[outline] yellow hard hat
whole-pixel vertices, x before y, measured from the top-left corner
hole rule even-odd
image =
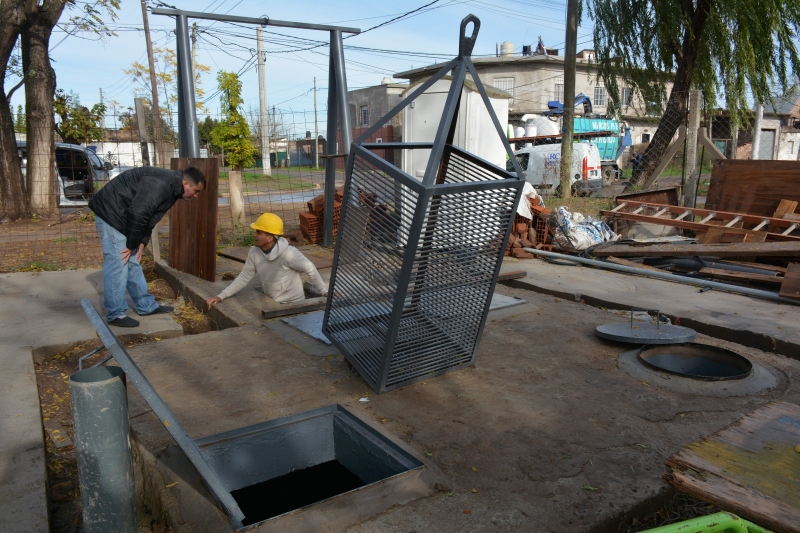
[[[283,235],[283,229],[284,227],[282,219],[278,216],[272,213],[263,213],[256,221],[250,225],[251,228],[265,232],[274,235]]]

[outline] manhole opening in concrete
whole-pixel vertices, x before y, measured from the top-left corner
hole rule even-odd
[[[368,425],[340,405],[333,405],[285,418],[195,440],[206,460],[214,469],[245,515],[245,527],[311,506],[332,498],[359,491],[379,482],[390,482],[392,478],[422,467],[423,463],[391,441],[386,435]]]
[[[642,347],[639,351],[638,358],[643,364],[654,370],[684,377],[706,381],[742,380],[753,372],[753,365],[748,359],[729,350],[712,346],[693,343],[686,343],[677,345],[650,345]]]

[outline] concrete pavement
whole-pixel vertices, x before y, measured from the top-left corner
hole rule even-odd
[[[0,519],[0,533],[49,532],[44,443],[39,397],[34,369],[34,359],[41,361],[75,345],[96,338],[96,333],[78,304],[83,297],[89,297],[97,309],[102,309],[102,278],[100,270],[75,270],[55,272],[0,274],[0,366],[3,370],[3,394],[0,403]],[[118,336],[142,334],[167,338],[182,335],[182,328],[168,314],[140,318],[131,310],[128,314],[140,320],[140,328],[113,328]]]

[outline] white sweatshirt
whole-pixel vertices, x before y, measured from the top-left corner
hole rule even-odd
[[[322,293],[327,293],[327,287],[313,264],[298,250],[289,244],[285,238],[281,237],[267,255],[257,246],[251,247],[242,271],[232,283],[217,296],[223,300],[234,295],[248,284],[256,274],[259,276],[264,293],[279,303],[299,301],[305,298],[300,272],[305,272],[315,287]]]

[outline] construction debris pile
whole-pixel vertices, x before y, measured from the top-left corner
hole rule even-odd
[[[325,195],[321,194],[307,202],[308,211],[299,213],[300,227],[303,236],[310,244],[318,244],[322,242],[323,230]],[[333,234],[336,235],[338,228],[342,204],[343,191],[336,188],[334,197],[333,220]]]
[[[562,253],[577,253],[584,259],[597,260],[639,270],[646,276],[648,270],[674,273],[682,277],[697,278],[693,283],[700,286],[707,279],[710,285],[701,290],[720,287],[720,283],[734,291],[745,286],[754,295],[778,290],[771,296],[800,300],[800,215],[797,211],[800,198],[800,171],[775,173],[771,167],[785,162],[736,160],[716,162],[705,205],[700,208],[679,206],[680,190],[660,189],[616,196],[614,209],[600,211],[605,221],[596,227],[601,234],[606,227],[611,233],[620,233],[622,238],[614,242],[602,242],[586,247],[554,238],[555,250]],[[574,222],[568,213],[559,213],[559,221]]]

